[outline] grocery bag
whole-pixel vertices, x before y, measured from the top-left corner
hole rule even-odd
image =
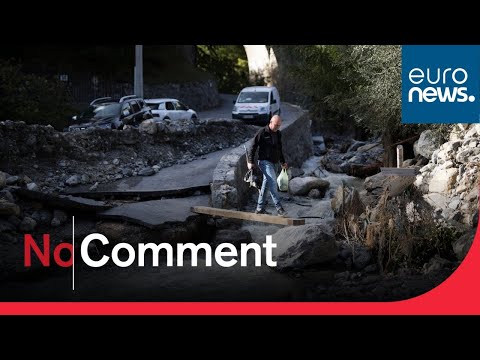
[[[277,181],[278,187],[280,191],[284,192],[288,191],[288,181],[289,181],[287,172],[286,168],[282,168],[282,169],[278,177],[277,176]]]

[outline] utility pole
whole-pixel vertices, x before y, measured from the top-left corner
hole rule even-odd
[[[134,94],[142,98],[144,97],[143,92],[143,45],[135,45],[135,56],[134,79]]]

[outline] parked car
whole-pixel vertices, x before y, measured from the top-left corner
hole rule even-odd
[[[84,130],[89,128],[122,129],[126,125],[138,126],[143,121],[153,117],[152,112],[143,99],[133,95],[129,95],[118,99],[113,99],[108,97],[96,99],[92,101],[87,109],[80,114],[72,117],[72,123],[65,131],[73,131]]]
[[[186,105],[176,99],[170,98],[156,98],[154,99],[145,99],[146,104],[150,107],[153,116],[156,121],[161,120],[173,120],[171,121],[180,120],[195,120],[199,118],[197,112],[190,108]]]

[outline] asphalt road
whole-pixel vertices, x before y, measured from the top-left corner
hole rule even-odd
[[[232,117],[233,100],[236,99],[236,95],[224,94],[220,94],[220,100],[221,98],[220,106],[214,109],[200,112],[198,112],[200,119],[231,119]],[[281,108],[282,125],[281,129],[289,124],[299,117],[304,111],[300,109],[300,107],[286,103],[282,103]]]
[[[236,99],[236,95],[224,94],[220,94],[220,106],[214,109],[198,112],[200,119],[217,119],[222,118],[231,119],[232,117],[233,100]]]

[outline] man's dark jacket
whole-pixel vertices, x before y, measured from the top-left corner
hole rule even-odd
[[[273,133],[268,125],[259,130],[255,136],[251,147],[248,153],[248,163],[254,163],[255,154],[258,147],[258,160],[268,160],[274,164],[279,162],[282,164],[286,163],[283,155],[281,134],[280,129]]]

